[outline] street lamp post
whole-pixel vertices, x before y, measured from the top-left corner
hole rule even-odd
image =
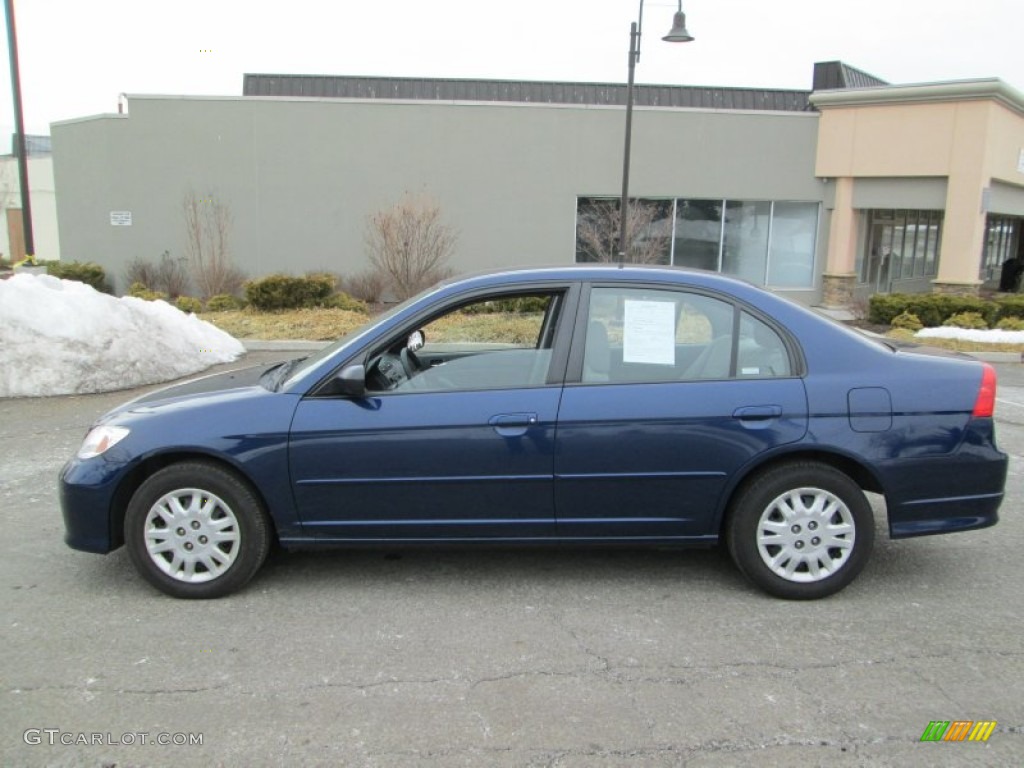
[[[626,117],[623,162],[622,189],[620,203],[620,224],[618,256],[619,262],[624,264],[629,247],[627,235],[628,201],[631,148],[632,117],[634,98],[634,87],[635,65],[639,60],[644,0],[640,0],[638,20],[631,23],[626,100]],[[691,42],[694,38],[686,31],[685,14],[681,8],[681,0],[678,0],[678,10],[674,15],[672,29],[662,39],[668,42]]]

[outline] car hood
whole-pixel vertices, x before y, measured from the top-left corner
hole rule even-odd
[[[176,407],[181,407],[240,394],[245,390],[257,390],[262,393],[268,392],[260,383],[262,376],[276,365],[262,364],[199,377],[153,391],[128,402],[111,411],[104,417],[103,421],[117,414],[132,413],[145,413]]]

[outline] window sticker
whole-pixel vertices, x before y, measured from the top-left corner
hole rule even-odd
[[[623,362],[668,365],[675,365],[675,302],[625,300],[624,305],[624,325]]]

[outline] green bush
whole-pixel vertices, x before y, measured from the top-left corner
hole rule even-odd
[[[468,306],[463,311],[468,314],[517,313],[526,314],[542,312],[546,309],[549,300],[545,297],[528,296],[523,297],[476,303]]]
[[[962,312],[948,318],[943,324],[945,326],[957,327],[967,329],[973,329],[984,330],[989,328],[988,323],[984,317],[979,313],[975,312]]]
[[[869,303],[869,322],[891,325],[896,316],[906,313],[915,314],[925,327],[935,327],[943,324],[945,320],[957,314],[970,313],[977,313],[986,321],[986,327],[994,322],[1000,313],[999,304],[972,296],[923,293],[919,294],[877,294],[871,297]]]
[[[330,296],[323,302],[322,306],[350,311],[368,315],[369,310],[366,303],[343,292],[339,292]]]
[[[886,325],[891,325],[893,318],[900,314],[906,312],[906,302],[907,296],[900,294],[883,294],[879,293],[871,296],[869,300],[868,317],[870,323]]]
[[[136,282],[129,287],[128,294],[130,296],[146,300],[167,300],[167,294],[159,291],[153,291],[149,289],[142,283]]]
[[[209,312],[217,312],[235,310],[243,308],[244,302],[240,299],[230,294],[217,294],[209,299],[206,304],[206,310]]]
[[[1000,330],[1015,331],[1024,331],[1024,319],[1014,316],[1007,316],[998,321],[996,328]]]
[[[996,300],[999,310],[998,315],[998,319],[1009,318],[1024,318],[1024,295],[1015,295],[1000,298]]]
[[[920,319],[914,314],[908,312],[904,312],[892,319],[891,326],[896,329],[904,329],[916,332],[920,330],[924,327]]]
[[[334,290],[336,280],[333,275],[317,274],[301,277],[295,277],[282,274],[276,274],[246,282],[244,286],[246,298],[253,307],[262,311],[300,308],[321,305],[330,297]]]
[[[84,263],[76,261],[67,262],[57,261],[44,262],[47,269],[47,274],[62,279],[78,281],[89,285],[98,291],[110,293],[110,287],[107,281],[105,271],[101,266],[91,262]]]
[[[203,307],[201,300],[197,298],[186,296],[178,296],[174,302],[175,305],[180,311],[188,313],[199,313],[202,311]]]

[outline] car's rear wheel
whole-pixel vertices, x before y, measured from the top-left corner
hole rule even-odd
[[[202,462],[184,462],[166,467],[145,480],[131,498],[126,513],[124,527],[125,541],[132,562],[142,576],[161,591],[178,598],[215,598],[231,593],[248,582],[266,559],[271,537],[267,515],[253,491],[236,476],[214,465]]]
[[[814,599],[834,594],[849,584],[861,571],[869,558],[874,538],[874,522],[872,510],[863,492],[851,478],[833,467],[815,462],[795,462],[774,467],[757,476],[740,490],[731,507],[727,524],[726,537],[730,553],[737,566],[751,582],[770,594],[787,599]]]

